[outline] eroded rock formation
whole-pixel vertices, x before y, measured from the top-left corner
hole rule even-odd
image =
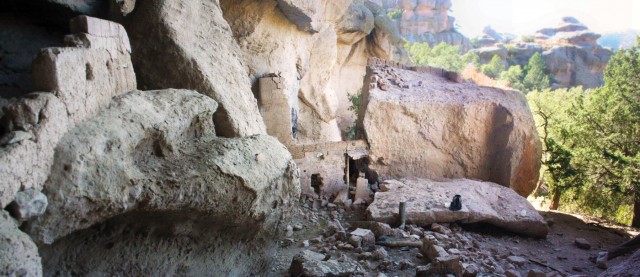
[[[355,120],[350,96],[361,90],[368,60],[373,57],[408,62],[399,26],[386,15],[387,9],[371,1],[207,0],[94,1],[53,0],[44,2],[65,11],[61,17],[71,14],[88,14],[109,17],[124,25],[83,15],[74,19],[63,42],[66,47],[45,48],[37,53],[30,71],[32,88],[21,86],[18,99],[0,99],[0,176],[5,182],[0,187],[0,203],[17,221],[2,213],[0,233],[5,246],[0,253],[0,260],[9,261],[0,273],[8,275],[212,275],[263,275],[273,264],[274,250],[285,227],[301,194],[301,179],[306,193],[314,197],[335,198],[356,179],[355,197],[365,198],[379,177],[465,177],[491,180],[524,195],[529,193],[539,165],[539,147],[526,105],[519,94],[462,84],[459,75],[434,68],[419,68],[406,72],[395,67],[381,67],[374,88],[366,76],[364,97],[367,108],[360,121],[369,140],[342,141]],[[414,22],[406,28],[446,34],[453,20],[446,15],[449,1],[407,1],[417,19],[436,20],[432,26]],[[316,199],[315,204],[336,208],[336,204]],[[359,243],[373,246],[374,239],[363,239]],[[23,95],[26,89],[41,91]],[[342,197],[348,208],[352,201]],[[416,90],[404,94],[399,89]]]
[[[266,133],[264,125],[257,108],[256,102],[252,95],[238,45],[234,41],[228,24],[222,16],[222,12],[217,1],[207,1],[193,0],[177,2],[173,1],[156,0],[140,2],[136,10],[125,18],[124,23],[131,37],[134,52],[133,59],[142,88],[147,89],[182,88],[192,89],[211,97],[221,105],[215,116],[216,130],[219,135],[227,137],[245,136]]]
[[[430,0],[426,1],[420,0],[378,0],[372,2],[379,2],[387,12],[402,13],[396,21],[401,31],[401,33],[410,43],[419,42],[428,42],[432,47],[443,42],[448,44],[460,46],[461,52],[466,52],[472,48],[469,39],[460,33],[455,28],[455,18],[449,15],[449,11],[452,6],[452,0]]]
[[[498,55],[507,64],[525,66],[535,53],[541,53],[546,63],[555,88],[564,88],[578,86],[589,88],[597,87],[603,84],[605,68],[612,55],[612,51],[599,45],[597,41],[600,35],[591,31],[583,24],[573,17],[564,17],[557,27],[540,29],[535,35],[532,42],[515,41],[507,44],[502,44],[508,42],[497,40],[492,42],[483,39],[484,47],[474,50],[480,57],[480,62],[488,63],[494,55]]]
[[[387,65],[383,62],[372,60],[367,76],[360,124],[370,146],[371,169],[377,171],[381,178],[405,178],[409,177],[432,178],[468,178],[489,181],[511,188],[520,195],[527,196],[536,188],[540,167],[541,145],[533,118],[523,94],[516,91],[508,91],[466,83],[455,83],[457,74],[444,72],[440,69],[418,67],[405,69]]]

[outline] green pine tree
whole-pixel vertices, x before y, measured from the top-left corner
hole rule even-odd
[[[528,91],[536,90],[541,91],[550,87],[550,79],[547,74],[547,67],[545,62],[541,55],[538,51],[530,59],[528,64],[525,68],[526,74],[523,80],[524,87]]]
[[[503,61],[498,55],[494,55],[491,60],[488,64],[485,64],[480,67],[480,71],[489,77],[495,79],[500,76],[500,74],[506,70],[506,67],[504,62]]]

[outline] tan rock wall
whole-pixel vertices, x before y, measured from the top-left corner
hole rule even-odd
[[[469,178],[494,182],[511,188],[521,195],[529,195],[536,187],[540,168],[541,146],[532,116],[524,96],[519,92],[477,86],[473,84],[452,82],[455,76],[451,75],[448,79],[440,75],[426,74],[385,65],[371,66],[371,78],[377,80],[364,95],[365,114],[362,119],[363,129],[370,146],[371,169],[376,170],[383,179],[416,177],[436,179],[441,178]]]

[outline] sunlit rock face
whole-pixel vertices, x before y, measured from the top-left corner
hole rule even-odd
[[[552,88],[565,88],[579,86],[586,88],[594,88],[602,85],[604,81],[604,71],[613,53],[610,49],[605,48],[598,44],[599,35],[591,31],[584,24],[572,17],[564,17],[556,27],[544,28],[536,32],[529,42],[500,40],[495,38],[489,39],[487,33],[479,38],[482,47],[474,50],[479,55],[481,63],[488,63],[494,55],[498,55],[506,64],[525,66],[535,53],[541,53],[547,65],[548,71],[553,81]]]
[[[471,45],[469,39],[455,30],[455,17],[449,16],[449,12],[452,7],[452,0],[373,0],[380,5],[389,14],[401,12],[401,16],[394,17],[395,22],[399,28],[402,35],[406,40],[412,43],[417,42],[427,42],[431,45],[434,46],[443,42],[448,44],[460,46],[462,53],[471,49]]]
[[[422,67],[404,69],[386,65],[371,65],[368,69],[368,80],[378,80],[375,84],[371,83],[364,92],[363,107],[364,114],[359,122],[370,146],[370,168],[378,173],[381,179],[398,178],[467,178],[492,182],[512,189],[522,196],[528,196],[536,187],[539,175],[541,153],[541,144],[532,115],[524,95],[519,92],[456,82],[453,73],[442,75],[424,71]]]

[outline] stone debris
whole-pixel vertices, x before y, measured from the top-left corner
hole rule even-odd
[[[518,256],[510,256],[506,259],[513,264],[517,265],[518,266],[523,266],[526,262],[527,264],[528,260],[522,257]]]
[[[535,269],[528,270],[527,277],[546,277],[546,275],[543,271]]]
[[[358,241],[362,244],[357,245],[359,246],[354,245],[355,247],[364,246],[368,247],[374,245],[376,240],[374,234],[371,230],[358,228],[359,229],[357,229],[350,233],[351,234],[350,241],[353,240]]]
[[[587,250],[591,249],[591,244],[586,239],[582,238],[576,238],[574,242],[574,243],[578,248],[582,249]]]
[[[294,257],[289,270],[291,276],[315,276],[319,277],[328,276],[352,276],[361,272],[362,270],[359,264],[344,257],[343,256],[343,261],[339,261],[332,259],[326,255],[308,250],[304,250]]]
[[[13,202],[9,204],[7,208],[10,212],[12,216],[20,221],[25,221],[42,215],[45,213],[48,203],[47,196],[41,192],[33,189],[29,189],[17,193],[15,198]]]

